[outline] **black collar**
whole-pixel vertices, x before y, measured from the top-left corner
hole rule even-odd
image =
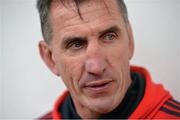
[[[144,76],[143,76],[139,73],[131,72],[132,83],[128,89],[128,90],[123,100],[119,106],[111,112],[106,114],[101,115],[99,119],[116,119],[120,118],[127,119],[132,113],[136,108],[140,102],[142,98],[144,95],[145,83]],[[81,119],[79,115],[77,113],[74,106],[72,99],[70,95],[68,95],[65,99],[64,103],[62,105],[59,109],[59,111],[61,114],[63,119]]]

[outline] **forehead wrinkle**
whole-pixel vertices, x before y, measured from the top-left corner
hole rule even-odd
[[[60,32],[63,37],[64,35],[64,32],[62,35],[62,31],[63,32],[67,31],[69,27],[72,28],[74,26],[85,24],[88,25],[89,30],[88,31],[92,34],[96,33],[96,32],[101,30],[105,28],[101,28],[101,23],[103,17],[103,20],[107,20],[113,21],[114,16],[117,15],[117,11],[116,7],[111,7],[114,5],[112,4],[105,6],[104,3],[99,3],[98,7],[93,7],[89,6],[89,8],[86,8],[86,6],[81,5],[81,8],[84,8],[85,6],[85,9],[81,10],[82,16],[87,19],[83,19],[85,20],[80,19],[80,17],[73,11],[64,7],[61,7],[58,2],[58,5],[56,2],[55,6],[52,11],[53,11],[53,15],[52,19],[56,21],[58,23],[53,25],[53,27],[57,30],[55,31],[60,31],[57,33],[60,34]],[[97,20],[101,20],[97,22],[99,23],[98,25],[99,27],[93,25],[92,23],[96,21]],[[104,16],[108,16],[104,19],[103,16]],[[74,27],[76,32],[77,27]],[[96,18],[100,18],[101,19],[96,19]],[[57,36],[61,37],[59,35]],[[106,9],[108,8],[109,10]],[[106,15],[108,14],[109,16]],[[51,22],[54,23],[56,22]],[[90,24],[87,23],[89,22]],[[71,21],[72,19],[72,23]],[[111,21],[110,23],[112,23]],[[73,32],[72,30],[71,32]],[[83,32],[82,30],[81,32]],[[92,12],[93,11],[95,12]],[[118,13],[119,15],[119,12]],[[113,20],[110,20],[111,19]],[[94,31],[95,30],[97,31]]]
[[[111,15],[111,12],[115,10],[114,7],[110,7],[112,8],[108,7],[108,6],[104,1],[104,0],[103,1],[103,4],[102,1],[102,0],[98,0],[101,1],[102,2],[96,3],[94,1],[91,5],[89,2],[89,5],[84,5],[83,7],[83,4],[80,8],[80,13],[82,17],[85,22],[88,21],[86,20],[88,19],[91,17],[87,17],[88,18],[86,19],[86,15],[87,16],[89,15],[88,14],[96,13],[93,15],[93,17],[99,15],[98,12],[103,11],[101,14],[106,14],[104,15],[108,14]],[[97,6],[97,7],[92,8],[91,6]],[[97,12],[92,12],[95,11]],[[94,3],[94,5],[92,4]]]
[[[50,9],[51,14],[49,15],[51,16],[50,19],[51,22],[50,22],[52,26],[53,29],[58,29],[58,31],[61,31],[61,28],[63,28],[67,26],[67,25],[63,23],[63,24],[61,23],[68,20],[66,19],[72,19],[72,18],[74,19],[78,17],[77,15],[73,13],[73,14],[71,13],[75,11],[73,11],[68,9],[62,5],[63,4],[56,1],[58,0],[54,0],[57,2],[53,2]],[[55,24],[59,23],[58,24],[58,25]],[[54,33],[53,31],[52,34]]]
[[[75,4],[74,2],[69,2],[73,0],[67,0],[63,2],[61,2],[58,0],[60,2],[54,2],[53,1],[54,5],[51,5],[51,8],[55,9],[53,11],[54,16],[59,17],[61,17],[62,20],[67,20],[77,16],[78,17],[80,17],[79,14],[78,14],[76,9]],[[85,15],[92,12],[93,11],[97,11],[102,10],[106,12],[105,14],[107,14],[111,15],[112,10],[113,12],[114,6],[112,7],[111,5],[107,4],[106,3],[104,0],[96,0],[96,1],[95,3],[94,0],[88,1],[86,0],[81,0],[83,1],[85,1],[80,4],[82,5],[79,4],[80,13],[82,16],[83,17],[81,18],[85,18],[84,14]],[[93,6],[98,6],[95,8],[91,6]],[[86,1],[88,2],[84,2]],[[92,1],[94,2],[90,2]],[[84,19],[82,19],[80,19],[82,20]]]
[[[53,1],[50,7],[50,12],[53,13],[53,16],[60,17],[62,18],[60,19],[64,19],[64,16],[66,16],[70,14],[71,16],[73,12],[74,16],[76,16],[76,15],[80,17],[81,18],[80,14],[79,13],[79,9],[75,2],[72,0],[53,0]],[[81,0],[83,1],[85,0]]]
[[[67,27],[71,27],[80,25],[84,24],[88,24],[90,21],[90,24],[92,20],[92,22],[96,21],[97,18],[102,18],[102,17],[107,15],[108,14],[105,10],[105,13],[104,10],[100,8],[98,9],[90,10],[85,12],[82,14],[86,13],[85,14],[85,16],[83,15],[84,18],[84,20],[80,19],[78,15],[76,14],[72,14],[70,15],[64,14],[64,16],[55,16],[54,19],[56,19],[61,27],[58,27],[62,29],[63,29]],[[100,11],[97,13],[102,13],[100,14],[96,14],[92,16],[94,17],[91,17],[92,11]],[[110,14],[109,14],[110,16],[112,15]],[[62,23],[63,20],[63,25]],[[54,27],[56,27],[55,25]],[[101,12],[102,11],[104,12]]]
[[[83,3],[80,8],[84,8],[85,7],[85,9],[81,10],[82,18],[83,16],[84,20],[80,19],[79,15],[75,11],[71,10],[66,7],[63,6],[61,2],[61,4],[56,2],[56,3],[53,14],[53,19],[57,19],[55,20],[58,21],[59,25],[62,28],[69,26],[71,26],[75,23],[76,24],[82,24],[78,22],[88,23],[88,22],[93,20],[99,17],[103,17],[103,16],[108,14],[108,15],[112,16],[114,11],[115,11],[115,8],[105,4],[105,1],[104,3],[100,3],[100,5],[98,5],[98,7],[92,9],[91,10],[91,6],[89,6],[90,8],[89,10],[86,6],[83,6]],[[93,16],[91,15],[92,13],[92,11],[97,11]],[[91,2],[90,1],[89,5],[92,5],[94,4]],[[87,4],[89,3],[84,2]],[[97,13],[102,13],[100,14]],[[52,23],[54,23],[53,21]],[[56,27],[55,25],[54,27]],[[102,11],[104,12],[101,12]],[[61,22],[62,21],[64,22]],[[71,22],[72,21],[74,22]]]
[[[50,10],[52,15],[51,16],[55,17],[53,18],[58,18],[63,19],[64,16],[67,15],[65,16],[72,14],[72,12],[76,13],[72,10],[66,9],[68,8],[58,2],[53,2],[52,6],[51,4],[51,9]]]
[[[90,24],[86,23],[83,24],[87,27],[86,28],[85,30],[84,28],[81,24],[69,26],[64,29],[61,32],[60,30],[60,34],[62,34],[61,38],[68,37],[66,36],[75,37],[85,37],[92,36],[96,36],[102,33],[108,29],[112,27],[115,28],[112,26],[116,26],[116,28],[121,29],[117,27],[119,26],[113,23],[113,19],[109,19],[109,23],[108,21],[109,24],[104,25],[106,26],[101,25],[101,23],[95,26],[91,23]],[[83,27],[83,31],[79,31],[81,30],[81,27]],[[80,36],[83,34],[85,36]]]

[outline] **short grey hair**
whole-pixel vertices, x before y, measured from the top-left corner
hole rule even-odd
[[[45,42],[49,44],[52,38],[52,28],[50,20],[50,7],[53,0],[37,0],[37,8],[39,13],[41,24],[41,29],[43,37],[45,41]],[[122,16],[125,22],[125,23],[129,23],[128,16],[128,12],[126,6],[124,2],[124,0],[117,0],[119,7],[122,13]],[[81,17],[81,14],[79,10],[79,5],[82,0],[73,0],[75,3],[79,16]],[[63,0],[59,0],[59,1],[63,3]]]

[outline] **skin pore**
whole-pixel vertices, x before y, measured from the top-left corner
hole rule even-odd
[[[119,7],[116,0],[112,0],[111,2],[100,0],[86,0],[80,4],[80,9],[82,20],[79,16],[76,10],[75,3],[72,2],[72,0],[68,0],[68,2],[63,4],[59,2],[53,0],[50,11],[51,15],[50,18],[52,29],[52,39],[50,45],[43,41],[40,41],[39,46],[40,53],[42,58],[51,71],[56,75],[60,75],[67,88],[69,91],[75,106],[77,113],[83,118],[97,118],[101,115],[110,112],[116,108],[121,102],[124,97],[127,90],[131,83],[130,72],[129,60],[132,58],[134,50],[134,42],[132,33],[130,25],[126,23],[122,17]]]

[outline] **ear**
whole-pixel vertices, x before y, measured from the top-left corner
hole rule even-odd
[[[56,65],[52,57],[52,52],[48,44],[44,41],[40,41],[39,44],[39,51],[40,55],[44,62],[47,66],[55,75],[59,76],[58,69],[57,71]]]
[[[129,22],[127,25],[127,29],[129,40],[129,57],[130,61],[133,56],[134,54],[134,39],[133,32],[131,26],[131,25]]]

